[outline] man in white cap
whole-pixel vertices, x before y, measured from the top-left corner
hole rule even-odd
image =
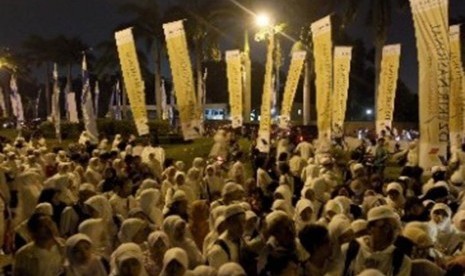
[[[230,262],[235,262],[239,263],[240,259],[241,244],[245,226],[245,210],[238,204],[234,204],[227,207],[224,214],[226,231],[221,234],[215,243],[210,249],[207,254],[207,257],[209,265],[218,269],[220,267],[224,264]]]
[[[368,231],[369,235],[355,240],[347,244],[342,247],[342,269],[338,275],[356,275],[369,268],[377,269],[386,275],[392,275],[405,276],[410,275],[411,269],[411,260],[399,249],[394,246],[395,239],[400,226],[399,221],[397,216],[391,208],[387,206],[380,206],[371,209],[368,213],[367,219],[368,223]]]

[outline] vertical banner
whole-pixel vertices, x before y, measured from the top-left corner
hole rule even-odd
[[[60,90],[58,76],[58,70],[56,62],[54,65],[53,76],[53,85],[52,106],[52,118],[51,118],[55,126],[55,130],[57,139],[61,142],[61,120],[60,99]]]
[[[4,93],[2,87],[0,87],[0,105],[1,113],[1,117],[7,117],[7,113],[5,100]]]
[[[396,93],[400,61],[401,47],[400,44],[384,46],[383,49],[378,91],[377,103],[376,105],[377,109],[376,114],[376,132],[378,135],[384,130],[389,132],[392,126]]]
[[[77,123],[79,122],[75,97],[75,93],[74,92],[70,92],[67,94],[67,98],[69,117],[69,121],[72,123]]]
[[[450,52],[448,18],[448,0],[410,0],[414,22],[416,37],[418,54],[419,70],[419,100],[420,150],[419,165],[427,170],[436,165],[441,165],[447,154],[447,149],[449,138],[449,103],[450,81]]]
[[[98,142],[98,133],[93,106],[89,76],[85,54],[84,53],[82,64],[82,84],[83,84],[82,88],[81,103],[85,129],[88,135],[93,142]]]
[[[235,128],[241,127],[243,123],[243,106],[242,97],[243,91],[241,63],[241,54],[239,50],[233,50],[231,51],[226,51],[226,58],[227,72],[228,86],[229,96],[230,112],[232,127]]]
[[[313,40],[315,66],[316,78],[315,82],[316,88],[317,125],[319,134],[319,139],[330,139],[331,135],[331,121],[332,115],[331,104],[333,73],[333,53],[331,20],[330,16],[328,16],[315,22],[311,25],[311,29]]]
[[[199,138],[202,133],[202,123],[200,117],[202,112],[200,108],[201,104],[197,102],[193,78],[191,63],[188,51],[185,30],[184,32],[183,21],[177,21],[165,24],[164,23],[163,27],[167,45],[169,59],[173,77],[174,87],[176,93],[177,103],[183,136],[185,140],[190,140]]]
[[[121,103],[121,96],[120,81],[118,80],[115,85],[115,92],[116,104],[115,119],[118,120],[122,120]]]
[[[99,83],[97,80],[95,84],[94,99],[94,103],[95,117],[98,118],[99,102],[100,89],[99,88]]]
[[[115,35],[116,42],[125,85],[133,117],[139,136],[149,134],[148,120],[145,99],[145,89],[139,65],[135,44],[131,28],[129,28],[124,30],[116,32]]]
[[[17,123],[19,123],[23,122],[24,120],[24,113],[21,96],[20,95],[18,91],[17,80],[16,76],[12,75],[10,82],[11,95],[10,98],[12,104],[13,114],[15,115]]]
[[[462,141],[464,128],[464,107],[463,103],[465,99],[463,83],[463,70],[461,56],[460,29],[460,25],[455,25],[450,27],[450,34],[451,62],[451,85],[449,104],[449,115],[450,139],[451,149],[454,150],[460,146]]]
[[[274,38],[274,34],[270,34],[268,40],[267,55],[265,71],[264,84],[263,88],[261,109],[260,116],[260,122],[258,135],[257,140],[257,148],[260,152],[265,153],[269,153],[270,149],[271,122],[271,103],[272,99],[273,79],[273,68]]]
[[[350,75],[352,52],[352,47],[334,47],[334,52],[333,85],[332,110],[332,129],[335,131],[339,131],[343,130],[345,119],[347,104],[348,92],[350,79]]]
[[[286,129],[290,127],[291,116],[292,106],[293,105],[296,92],[299,81],[306,56],[306,51],[299,51],[293,53],[285,86],[282,104],[279,124],[280,128]]]
[[[161,81],[161,90],[160,88],[161,96],[161,102],[162,114],[162,118],[163,120],[167,120],[169,116],[168,108],[167,103],[167,98],[165,85],[165,81],[163,78]]]

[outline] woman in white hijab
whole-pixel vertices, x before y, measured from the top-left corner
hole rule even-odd
[[[282,199],[278,199],[274,201],[272,205],[271,210],[276,211],[281,211],[285,212],[288,216],[293,217],[294,215],[294,211],[291,205],[285,200]]]
[[[201,266],[198,266],[192,271],[191,272],[192,275],[197,276],[217,276],[217,271],[214,267],[203,265],[199,265]]]
[[[78,228],[78,232],[85,235],[89,237],[93,244],[96,252],[106,258],[110,256],[113,249],[113,239],[108,235],[105,223],[104,223],[103,219],[99,218],[92,218],[84,221],[80,224]]]
[[[436,203],[433,207],[430,214],[431,218],[429,224],[432,228],[434,232],[434,236],[432,238],[436,243],[440,250],[447,255],[451,254],[450,250],[454,250],[457,248],[453,248],[452,244],[455,239],[455,232],[451,222],[451,218],[452,212],[450,208],[446,204],[442,203]]]
[[[131,242],[139,245],[143,251],[146,249],[146,245],[144,244],[150,232],[149,226],[147,222],[141,219],[137,218],[127,218],[122,224],[118,234],[118,238],[121,244]]]
[[[294,218],[297,233],[299,232],[307,225],[314,223],[314,209],[313,205],[311,201],[307,199],[301,199],[297,202],[296,206]]]
[[[149,235],[148,240],[148,248],[144,252],[144,266],[149,275],[159,275],[162,269],[163,265],[163,257],[168,249],[170,248],[169,237],[162,231],[155,231]]]
[[[201,172],[199,169],[192,167],[187,172],[187,177],[186,184],[192,191],[194,195],[194,199],[197,200],[201,198],[203,193],[202,188],[201,182],[200,180]]]
[[[42,186],[40,183],[40,175],[33,171],[28,171],[18,174],[15,181],[18,191],[18,206],[16,212],[16,216],[15,220],[19,223],[24,220],[29,218],[33,214],[41,192]]]
[[[389,206],[392,207],[402,218],[405,203],[404,190],[400,183],[395,182],[391,182],[393,183],[388,184],[386,190],[387,197],[386,200]]]
[[[96,188],[100,182],[103,178],[100,172],[99,171],[99,159],[96,157],[94,157],[89,160],[89,163],[85,173],[85,178],[87,183],[92,183]]]
[[[339,214],[334,216],[328,226],[328,230],[331,241],[333,247],[332,258],[334,260],[338,260],[341,254],[341,246],[344,244],[349,242],[354,239],[354,232],[351,227],[351,222],[344,214]]]
[[[76,234],[67,239],[65,246],[66,250],[67,264],[65,268],[66,270],[66,276],[80,276],[84,275],[101,276],[105,276],[109,274],[105,266],[102,258],[96,255],[92,251],[92,242],[89,237],[83,234]]]
[[[124,243],[117,248],[111,255],[111,276],[146,276],[148,275],[143,265],[143,253],[138,245],[133,243]]]
[[[195,243],[192,239],[188,237],[187,230],[187,225],[185,221],[181,217],[173,215],[166,218],[163,224],[163,231],[168,235],[170,242],[171,246],[175,247],[179,247],[183,249],[187,253],[189,260],[190,268],[195,268],[196,266],[204,263],[204,259],[200,251],[197,247]]]
[[[325,204],[323,213],[320,219],[318,220],[318,224],[325,226],[327,226],[335,215],[344,213],[343,212],[343,208],[340,203],[340,202],[333,199],[334,200],[330,200]]]
[[[184,276],[188,270],[189,265],[189,261],[187,253],[181,248],[176,247],[168,250],[165,254],[163,260],[163,268],[159,276]]]
[[[161,228],[163,221],[163,214],[161,210],[157,207],[159,202],[160,196],[160,191],[154,188],[150,188],[141,192],[141,193],[137,198],[140,207],[149,220],[151,224],[154,224],[157,228]]]
[[[246,276],[246,274],[243,268],[238,264],[233,262],[229,262],[229,263],[224,264],[219,268],[217,276]]]

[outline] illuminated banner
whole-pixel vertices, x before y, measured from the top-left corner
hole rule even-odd
[[[200,117],[201,112],[200,105],[197,101],[196,96],[193,78],[192,68],[187,45],[186,36],[183,25],[183,21],[177,21],[165,24],[163,26],[171,69],[173,77],[174,87],[176,94],[177,104],[184,140],[190,140],[200,138],[202,131],[202,123]]]
[[[429,169],[433,166],[442,164],[441,157],[445,158],[447,154],[447,147],[449,139],[449,103],[450,81],[450,53],[448,17],[448,0],[410,0],[416,33],[419,67],[419,103],[420,147],[419,151],[420,155],[420,166],[425,169]]]
[[[69,115],[69,119],[71,123],[79,123],[78,115],[77,110],[75,97],[75,93],[74,92],[70,92],[66,94],[67,98],[68,109]]]
[[[2,117],[7,117],[6,106],[5,99],[2,87],[0,87],[0,108],[2,113]]]
[[[84,53],[82,64],[82,86],[81,101],[81,105],[84,123],[85,129],[92,142],[97,143],[98,141],[98,133],[96,121],[96,117],[94,111],[90,85],[90,81],[85,54]]]
[[[24,111],[21,97],[18,91],[17,80],[15,75],[12,75],[10,82],[11,93],[10,98],[13,113],[16,118],[17,123],[23,122],[24,120]],[[18,127],[20,127],[19,123]]]
[[[317,120],[317,124],[319,135],[319,139],[330,139],[331,135],[331,121],[332,115],[331,104],[331,100],[333,85],[333,56],[332,52],[333,48],[332,41],[332,32],[330,16],[328,16],[315,22],[311,26],[311,30],[313,37],[314,56],[316,77],[316,98]]]
[[[53,123],[54,123],[55,127],[56,136],[58,140],[61,140],[61,120],[60,99],[60,90],[58,80],[58,70],[56,62],[54,65],[53,76],[53,84],[52,105],[52,114],[51,118]]]
[[[461,145],[461,139],[463,138],[464,124],[464,110],[465,106],[463,104],[465,99],[464,94],[465,91],[463,86],[464,82],[463,70],[461,58],[460,25],[455,25],[450,27],[450,33],[451,63],[451,86],[449,104],[449,117],[450,137],[451,149],[455,149]]]
[[[262,102],[261,106],[259,130],[257,140],[257,148],[260,152],[265,153],[269,153],[270,149],[271,122],[271,105],[272,101],[273,77],[273,64],[274,42],[274,34],[269,36],[268,44],[266,64],[264,82],[262,97]]]
[[[292,53],[292,58],[285,86],[281,111],[280,122],[280,128],[286,129],[289,128],[291,117],[292,106],[294,101],[296,91],[299,81],[303,66],[305,61],[306,53],[305,51],[300,51]]]
[[[347,103],[349,85],[350,79],[350,75],[352,52],[352,47],[335,47],[334,50],[333,86],[332,107],[332,129],[336,130],[343,129],[345,118]]]
[[[243,120],[242,107],[242,90],[243,86],[242,81],[241,58],[241,54],[239,50],[235,50],[231,51],[226,51],[226,56],[227,74],[229,95],[230,113],[232,125],[233,128],[237,128],[242,126]]]
[[[115,33],[115,37],[122,69],[124,82],[129,100],[130,106],[137,130],[139,135],[144,135],[149,134],[149,131],[145,98],[144,84],[139,66],[137,54],[133,36],[131,28],[129,28]]]
[[[393,117],[397,84],[400,61],[401,47],[399,43],[395,45],[390,45],[383,47],[383,51],[380,74],[380,80],[378,89],[378,93],[376,108],[377,106],[376,117],[376,133],[379,134],[384,130],[388,133],[392,126]]]

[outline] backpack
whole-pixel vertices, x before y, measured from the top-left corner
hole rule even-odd
[[[354,240],[349,243],[349,244],[344,265],[343,276],[350,276],[349,272],[349,268],[351,263],[356,257],[360,248],[360,244],[355,240]],[[392,254],[393,254],[392,263],[393,271],[393,275],[397,275],[400,271],[403,262],[404,254],[398,247],[395,247],[395,248]]]

